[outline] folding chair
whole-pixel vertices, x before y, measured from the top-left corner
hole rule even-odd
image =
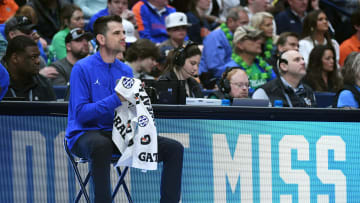
[[[67,155],[71,163],[77,179],[80,185],[80,190],[77,195],[74,202],[78,203],[83,194],[85,198],[87,203],[90,203],[90,199],[88,194],[86,190],[86,186],[91,176],[91,169],[86,176],[84,181],[83,178],[82,178],[78,168],[78,164],[81,163],[87,163],[90,161],[87,159],[83,158],[79,158],[73,155],[69,149],[67,145],[67,142],[65,138],[64,141],[64,147]],[[120,187],[121,187],[122,185],[129,203],[133,202],[129,191],[124,179],[127,173],[129,167],[125,167],[122,172],[119,167],[115,167],[118,175],[119,177],[116,185],[112,193],[112,199],[113,201]],[[111,163],[115,165],[120,157],[120,155],[115,153],[112,157]]]

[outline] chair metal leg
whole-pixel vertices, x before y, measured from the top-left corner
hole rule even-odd
[[[78,179],[79,177],[80,181],[78,181],[80,185],[80,187],[81,187],[79,192],[78,193],[74,202],[77,203],[78,203],[83,193],[87,203],[90,203],[90,199],[88,194],[86,190],[86,186],[89,180],[90,180],[91,175],[90,171],[87,175],[84,182],[83,182],[79,172],[77,168],[73,170],[78,171],[75,173],[79,173]]]
[[[119,176],[118,181],[112,194],[112,201],[115,198],[116,194],[118,191],[121,185],[122,185],[124,190],[129,203],[131,203],[133,202],[129,191],[127,187],[126,183],[124,179],[127,173],[128,169],[128,167],[125,167],[123,171],[121,173],[120,167],[116,167],[116,170]]]

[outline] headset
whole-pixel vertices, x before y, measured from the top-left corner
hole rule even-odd
[[[288,51],[283,51],[285,52],[281,52],[277,61],[277,67],[279,74],[283,72],[280,67],[280,64],[283,63],[288,64],[288,61],[286,59],[282,58],[283,54],[287,52]]]
[[[226,94],[230,93],[231,89],[230,82],[227,78],[227,77],[229,73],[230,72],[235,69],[242,69],[239,67],[227,67],[225,71],[222,75],[222,78],[220,80],[218,85],[221,92],[224,92],[222,93]]]
[[[188,41],[187,41],[181,46],[175,49],[174,62],[174,64],[178,66],[178,67],[182,67],[185,63],[186,57],[187,59],[186,53],[186,49],[191,46],[193,45],[197,45],[198,44],[190,40]]]

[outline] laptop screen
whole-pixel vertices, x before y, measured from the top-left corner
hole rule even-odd
[[[152,104],[185,104],[186,95],[185,88],[185,81],[181,81],[159,80],[160,81],[152,80],[143,80],[145,89],[147,93],[151,99]]]
[[[269,100],[261,99],[242,98],[234,98],[232,104],[232,106],[253,106],[264,107],[268,107],[269,105]]]

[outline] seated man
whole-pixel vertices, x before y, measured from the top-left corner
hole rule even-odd
[[[230,61],[222,67],[221,72],[223,72],[229,67],[239,67],[244,70],[247,74],[249,78],[250,83],[250,87],[249,92],[252,93],[258,87],[275,78],[276,76],[275,72],[273,71],[272,66],[268,65],[265,61],[260,55],[262,51],[261,47],[264,41],[263,32],[249,26],[242,26],[237,28],[234,34],[234,41],[233,39],[234,47],[234,53],[233,53]]]
[[[4,66],[0,63],[0,102],[6,93],[9,85],[9,75],[7,71]]]
[[[95,203],[111,203],[110,165],[113,152],[117,149],[112,140],[112,133],[114,114],[116,108],[122,105],[125,100],[123,96],[115,92],[116,81],[123,76],[132,77],[133,75],[130,67],[116,59],[117,53],[125,51],[125,37],[121,17],[116,16],[104,16],[97,19],[94,24],[94,31],[99,50],[97,53],[80,60],[74,65],[70,79],[70,93],[68,119],[68,124],[65,136],[67,140],[69,149],[76,155],[90,160],[94,190]],[[183,156],[183,146],[177,141],[162,137],[158,137],[158,161],[163,161],[163,167],[161,183],[161,198],[160,202],[179,202],[180,198]]]
[[[248,98],[249,88],[249,81],[246,72],[238,67],[231,67],[233,68],[229,68],[224,72],[222,77],[219,83],[219,90],[209,95],[209,98],[220,99],[228,99],[232,102],[233,98]]]
[[[201,82],[206,89],[213,89],[216,81],[215,78],[220,79],[222,74],[224,70],[220,70],[225,64],[231,60],[231,56],[233,47],[233,34],[237,27],[248,24],[249,20],[247,13],[242,7],[234,7],[229,10],[227,18],[225,23],[221,24],[220,29],[216,29],[206,36],[203,42],[203,50],[199,67],[199,73]]]
[[[302,78],[306,75],[306,71],[304,59],[298,51],[290,50],[283,53],[279,58],[278,67],[279,65],[279,71],[281,76],[267,83],[256,90],[252,96],[253,99],[266,99],[270,101],[273,107],[276,100],[281,100],[284,107],[316,107],[315,95],[310,87],[302,83]]]
[[[280,54],[286,51],[290,50],[294,50],[298,51],[299,49],[299,35],[293,32],[284,32],[280,34],[278,39],[276,43],[276,48],[277,46],[276,52],[270,57],[272,58],[267,59],[268,64],[272,66],[274,71],[275,72],[277,76],[279,76],[279,72],[277,68],[277,62]]]
[[[73,65],[79,60],[85,57],[89,54],[89,46],[88,42],[92,39],[91,33],[86,32],[79,28],[75,28],[69,32],[65,39],[66,47],[67,54],[65,58],[58,60],[53,63],[49,65],[49,68],[55,68],[57,74],[51,79],[52,85],[67,85],[70,79],[70,76]]]
[[[56,97],[52,87],[48,79],[39,74],[40,64],[40,52],[38,48],[36,43],[31,39],[29,37],[20,35],[11,39],[9,42],[5,56],[3,57],[2,64],[8,71],[10,76],[10,85],[6,94],[5,97],[16,97],[21,98],[28,101],[55,101]]]
[[[185,39],[187,35],[187,30],[190,25],[187,20],[187,16],[183,13],[179,12],[174,12],[167,16],[165,20],[166,24],[166,29],[169,37],[170,38],[163,42],[159,45],[160,49],[165,50],[163,49],[171,50],[177,48],[182,45],[183,45]]]
[[[17,36],[22,35],[27,36],[34,40],[37,44],[38,48],[40,52],[41,59],[40,63],[40,67],[44,67],[46,65],[47,57],[44,50],[42,45],[40,42],[40,37],[38,33],[34,30],[35,25],[26,17],[24,16],[14,16],[6,22],[4,29],[4,34],[6,38],[7,42],[8,41]]]
[[[132,69],[134,77],[141,80],[146,79],[154,79],[154,77],[150,75],[149,75],[152,71],[153,68],[157,65],[157,61],[155,61],[159,58],[160,52],[159,54],[159,49],[154,43],[147,39],[140,39],[135,42],[126,50],[125,54],[125,58],[127,65],[129,65]]]
[[[140,36],[140,38],[146,38],[150,40],[155,43],[160,43],[164,41],[168,38],[165,25],[165,18],[171,13],[176,12],[175,8],[168,6],[168,0],[140,0],[133,6],[132,10],[134,13]]]

